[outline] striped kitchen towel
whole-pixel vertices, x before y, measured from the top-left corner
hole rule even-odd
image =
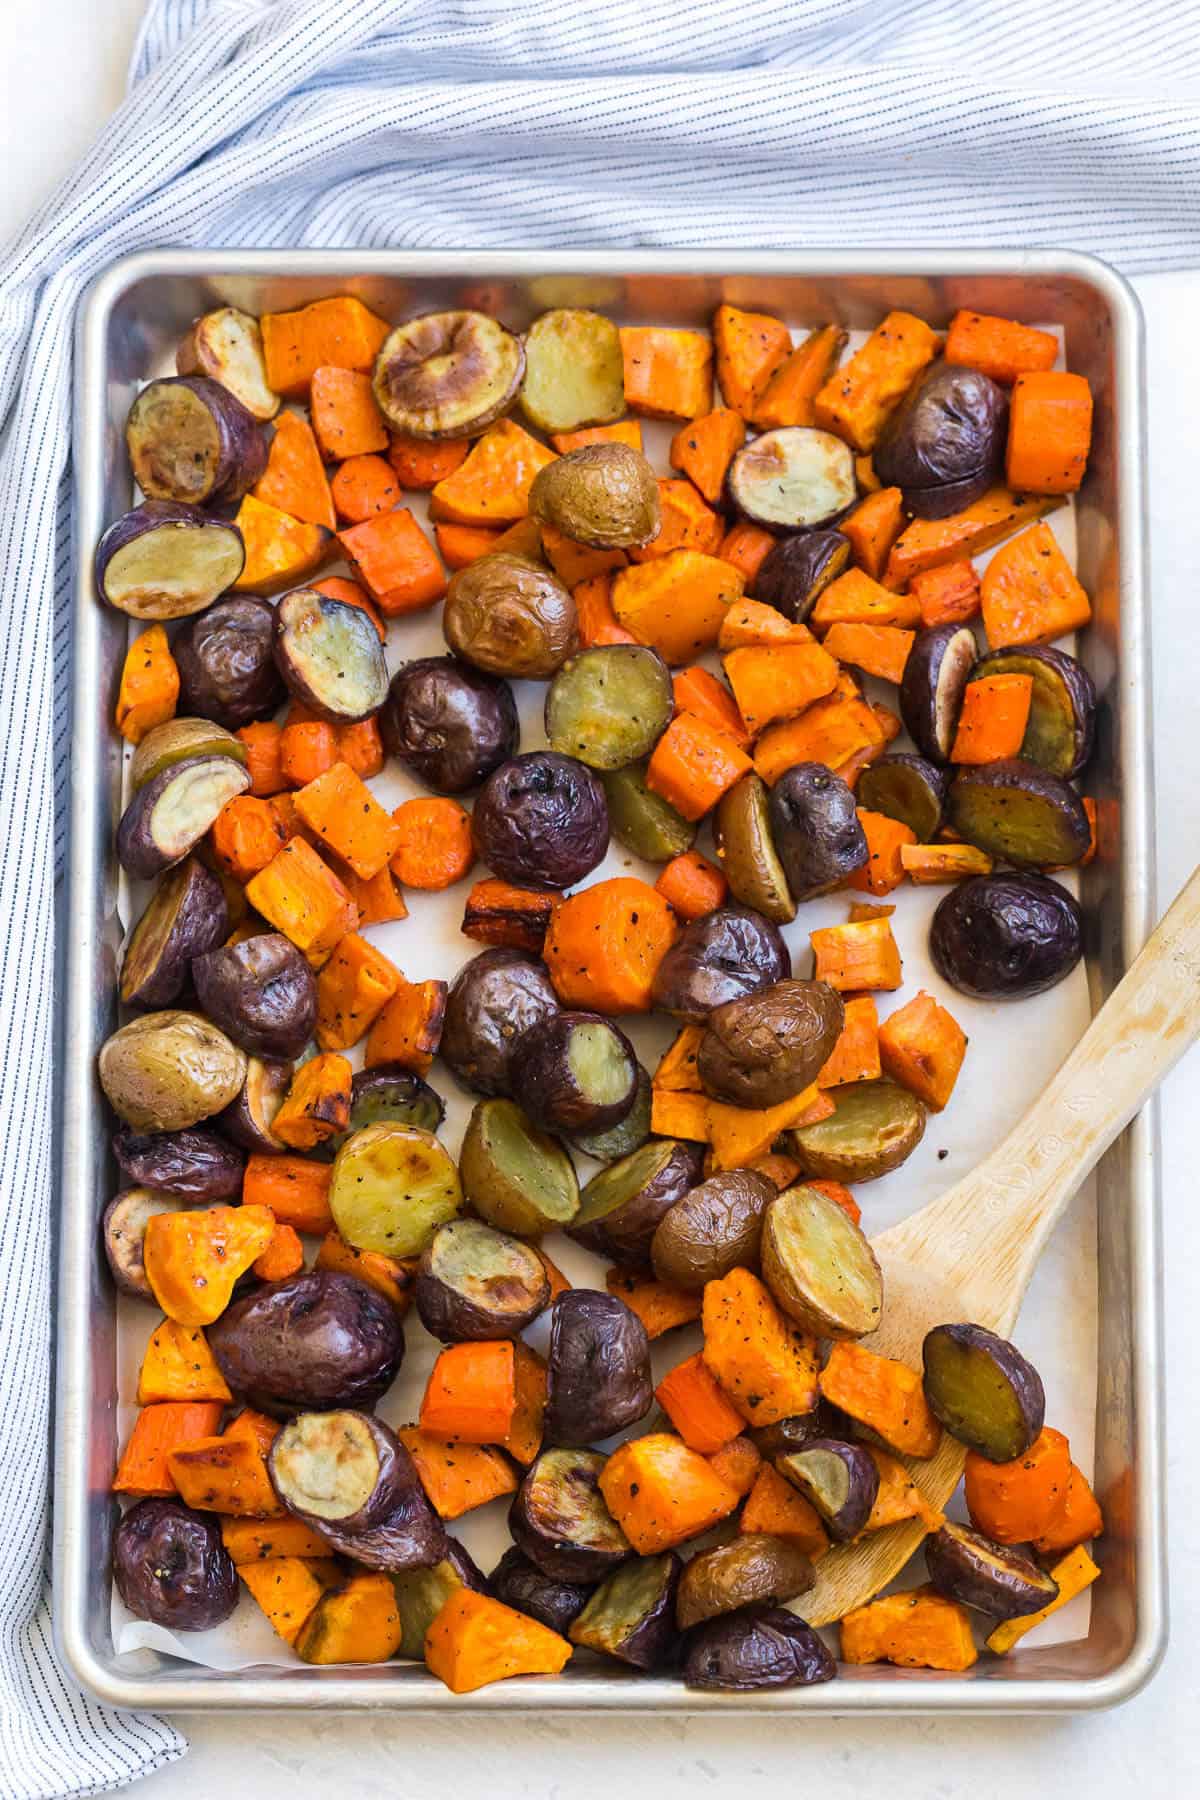
[[[0,271],[0,763],[0,1168],[0,1794],[6,1799],[101,1792],[182,1755],[184,1739],[155,1718],[113,1714],[76,1693],[54,1662],[44,1592],[51,1350],[51,1110],[53,854],[66,776],[65,675],[70,651],[68,475],[72,315],[85,284],[118,254],[149,245],[536,246],[1077,245],[1136,271],[1200,263],[1200,6],[1188,0],[900,0],[601,0],[584,6],[533,0],[152,0],[135,53],[129,97],[89,156],[11,245]]]

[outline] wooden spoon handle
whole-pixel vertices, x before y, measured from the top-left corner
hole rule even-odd
[[[1048,1234],[1089,1172],[1200,1033],[1200,868],[1193,875],[1046,1089],[1019,1123],[973,1173],[945,1196],[948,1212],[936,1225],[964,1249],[987,1245],[988,1285],[1007,1272],[1019,1298]]]

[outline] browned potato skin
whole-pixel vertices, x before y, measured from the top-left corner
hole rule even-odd
[[[596,548],[641,547],[658,535],[661,521],[657,482],[646,458],[631,446],[612,442],[586,445],[561,456],[537,473],[528,497],[532,515],[577,542]]]
[[[574,601],[567,587],[548,569],[505,551],[492,551],[453,575],[444,602],[443,629],[448,646],[463,660],[486,672],[511,678],[549,679],[578,648],[578,620]]]
[[[526,365],[522,341],[486,313],[465,309],[424,314],[397,327],[382,344],[374,369],[373,390],[380,409],[390,426],[398,432],[432,440],[477,434],[509,410],[517,398]]]
[[[676,1599],[676,1621],[685,1630],[705,1620],[753,1604],[784,1602],[811,1589],[816,1575],[810,1558],[793,1544],[781,1538],[761,1533],[748,1533],[693,1558],[685,1568]]]
[[[825,982],[786,980],[758,993],[728,1002],[710,1014],[697,1056],[697,1069],[706,1091],[717,1099],[748,1108],[766,1109],[790,1098],[812,1083],[832,1052],[844,1024],[845,1011],[842,997]]]
[[[736,1266],[757,1263],[763,1216],[776,1191],[772,1183],[751,1171],[739,1170],[712,1176],[678,1200],[659,1223],[650,1248],[654,1271],[659,1280],[687,1291],[701,1291],[708,1281],[721,1278]]]

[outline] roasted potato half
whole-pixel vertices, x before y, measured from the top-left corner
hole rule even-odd
[[[623,357],[618,329],[608,318],[586,309],[556,308],[535,319],[525,336],[526,368],[520,396],[522,409],[533,425],[547,434],[569,432],[581,427],[611,423],[621,417],[625,409]]]
[[[424,314],[397,327],[384,341],[374,365],[373,389],[379,409],[394,432],[429,440],[477,435],[511,408],[519,392],[526,365],[522,341],[487,314],[471,309]]]

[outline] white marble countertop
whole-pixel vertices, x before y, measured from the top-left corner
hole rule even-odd
[[[493,1714],[482,1731],[460,1722],[359,1717],[180,1719],[193,1747],[187,1758],[150,1778],[140,1790],[156,1800],[245,1800],[285,1788],[297,1800],[328,1794],[429,1796],[485,1789],[492,1800],[608,1799],[630,1781],[659,1800],[688,1800],[734,1783],[738,1792],[801,1789],[810,1797],[888,1794],[890,1800],[1034,1800],[1062,1788],[1100,1800],[1154,1799],[1200,1791],[1200,1557],[1194,1525],[1200,1476],[1200,1433],[1193,1422],[1200,1383],[1200,1334],[1193,1335],[1190,1313],[1200,1294],[1200,1209],[1195,1198],[1195,1148],[1187,1138],[1200,1098],[1200,1056],[1194,1051],[1163,1091],[1163,1157],[1167,1294],[1172,1643],[1161,1671],[1145,1692],[1116,1712],[1072,1718],[815,1721],[803,1727],[759,1721],[558,1717],[504,1722]],[[1159,894],[1165,901],[1182,885],[1200,853],[1200,755],[1193,732],[1200,686],[1200,567],[1195,443],[1200,408],[1199,273],[1143,278],[1135,284],[1146,314],[1150,378],[1150,485]],[[143,0],[4,0],[3,105],[0,118],[0,244],[53,189],[118,102]],[[46,44],[70,48],[56,85],[46,83]]]

